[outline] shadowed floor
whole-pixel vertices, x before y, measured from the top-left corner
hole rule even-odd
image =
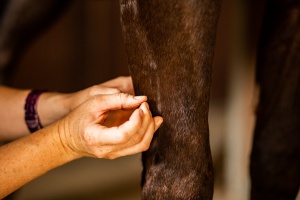
[[[129,200],[140,199],[140,176],[142,168],[141,169],[140,155],[135,155],[110,161],[108,160],[102,160],[86,158],[75,161],[51,171],[39,178],[33,181],[22,188],[17,195],[15,200],[61,200],[66,200],[70,199],[74,200],[81,199],[90,200],[94,199],[117,200]]]

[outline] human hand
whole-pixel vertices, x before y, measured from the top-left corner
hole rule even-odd
[[[114,79],[108,81],[101,84],[100,85],[100,86],[105,87],[112,88],[116,88],[122,92],[122,93],[126,93],[129,94],[134,95],[134,90],[131,76],[121,76]]]
[[[152,117],[152,116],[147,103],[146,104],[147,97],[143,96],[137,97],[122,93],[117,94],[105,95],[96,95],[81,105],[68,115],[57,123],[61,141],[68,153],[74,154],[76,157],[87,156],[112,159],[145,151],[149,148],[154,132],[158,129],[163,120],[160,116]],[[121,120],[115,120],[119,117],[109,117],[110,112],[116,112],[129,109],[128,115],[130,114],[129,118],[125,121],[121,116]]]
[[[129,94],[134,95],[132,80],[130,76],[126,77],[122,76],[97,85],[92,86],[83,90],[66,95],[65,102],[66,100],[66,107],[69,107],[70,111],[74,110],[76,107],[90,98],[96,95],[103,94],[108,94],[125,93]]]
[[[116,94],[121,92],[126,93],[133,95],[134,94],[132,81],[130,76],[126,77],[119,77],[108,81],[98,85],[95,85],[77,92],[67,94],[50,92],[48,93],[43,93],[40,97],[37,108],[42,125],[46,126],[60,119],[72,111],[84,102],[92,97],[96,95],[103,94]]]

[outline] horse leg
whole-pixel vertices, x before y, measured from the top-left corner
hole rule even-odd
[[[211,68],[213,57],[217,21],[219,16],[220,2],[216,0],[187,0],[183,1],[179,0],[168,1],[156,0],[121,0],[121,18],[128,58],[128,62],[134,85],[136,95],[147,95],[151,110],[154,115],[161,115],[164,119],[164,123],[154,137],[150,149],[142,155],[144,169],[142,180],[142,198],[154,200],[177,199],[212,199],[213,189],[213,171],[211,155],[209,144],[208,115],[211,75]]]
[[[70,0],[65,1],[55,0],[46,0],[42,1],[34,0],[1,0],[0,7],[1,5],[0,14],[1,19],[0,22],[0,74],[2,75],[6,73],[2,78],[5,78],[4,82],[7,82],[9,80],[9,76],[12,72],[14,65],[22,51],[25,46],[42,31],[47,27],[59,16],[72,1]]]
[[[258,51],[257,70],[257,81],[260,87],[260,100],[257,112],[257,118],[251,158],[251,174],[252,184],[251,199],[295,199],[299,189],[300,183],[300,108],[299,104],[300,100],[300,5],[298,0],[276,0],[278,1],[268,0],[266,8],[266,14],[263,26],[263,30]]]

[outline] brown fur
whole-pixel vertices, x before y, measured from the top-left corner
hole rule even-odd
[[[168,1],[154,0],[148,1],[140,0],[123,0],[121,4],[122,27],[124,33],[130,71],[133,79],[135,91],[138,96],[142,94],[148,96],[151,109],[154,115],[160,115],[164,117],[164,123],[154,138],[150,148],[143,156],[143,163],[144,167],[142,185],[143,185],[142,198],[155,200],[176,199],[211,199],[213,192],[213,171],[209,144],[208,125],[208,114],[211,74],[216,28],[219,11],[219,1],[208,1],[186,0]]]

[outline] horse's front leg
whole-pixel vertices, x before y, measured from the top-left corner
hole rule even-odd
[[[263,26],[263,32],[258,52],[257,71],[257,78],[260,88],[260,100],[257,115],[257,122],[255,131],[251,161],[251,174],[252,184],[251,199],[295,199],[299,189],[300,183],[300,108],[299,104],[300,100],[300,5],[298,0],[289,0],[291,1],[280,0],[276,1],[270,0],[267,3],[266,17]]]
[[[212,199],[213,189],[213,171],[211,155],[209,144],[208,115],[211,75],[211,68],[213,57],[217,21],[219,14],[219,0],[187,0],[183,1],[179,0],[172,1],[152,0],[148,1],[142,0],[121,0],[121,16],[124,35],[127,48],[129,68],[133,79],[136,95],[148,95],[150,107],[154,115],[161,115],[164,119],[164,123],[153,139],[150,149],[143,154],[143,164],[144,168],[142,184],[143,188],[142,195],[143,199],[163,200],[170,199]]]

